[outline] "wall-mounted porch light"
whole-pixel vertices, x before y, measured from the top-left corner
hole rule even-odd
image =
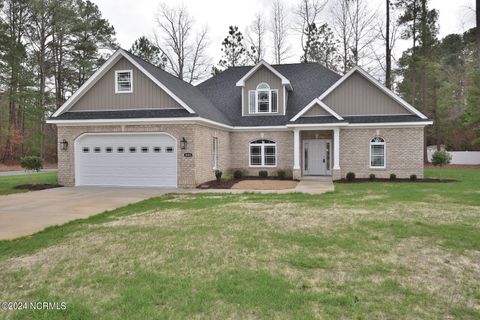
[[[185,148],[186,150],[187,145],[187,141],[184,136],[183,138],[182,136],[182,140],[180,142],[180,148],[184,150]]]
[[[63,140],[59,142],[60,148],[60,149],[64,151],[68,149],[68,141],[64,139]]]

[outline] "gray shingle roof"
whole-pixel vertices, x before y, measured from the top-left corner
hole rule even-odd
[[[228,69],[198,85],[197,87],[218,109],[223,111],[234,125],[253,125],[284,125],[295,115],[314,99],[318,97],[332,85],[340,79],[340,75],[316,63],[298,63],[296,64],[272,65],[276,70],[289,79],[294,89],[289,93],[287,105],[287,114],[283,118],[283,124],[280,116],[256,116],[242,117],[241,110],[241,92],[240,88],[236,86],[236,82],[242,78],[253,66],[236,67]]]
[[[199,116],[226,124],[231,124],[229,120],[224,113],[218,110],[211,101],[204,96],[198,88],[186,82],[181,80],[165,71],[161,69],[126,51],[125,52],[131,57],[154,77],[163,84],[178,97],[196,112]]]
[[[333,117],[328,116],[318,117],[302,117],[293,122],[289,121],[314,99],[318,97],[342,77],[338,74],[316,63],[302,63],[278,65],[271,65],[279,72],[289,80],[295,90],[288,92],[287,110],[286,115],[272,115],[242,116],[241,97],[241,89],[235,85],[253,66],[247,66],[230,68],[196,86],[181,80],[159,68],[124,50],[123,52],[127,54],[155,78],[195,111],[194,115],[183,109],[155,110],[97,111],[93,112],[65,112],[54,119],[63,120],[110,119],[180,117],[200,117],[233,126],[283,126],[287,124],[328,123],[339,123],[343,122],[356,123],[405,122],[420,121],[424,120],[415,115],[397,116],[356,116],[344,117],[345,121],[340,121]]]

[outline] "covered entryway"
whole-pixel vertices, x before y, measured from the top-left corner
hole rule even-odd
[[[304,175],[331,175],[331,140],[323,139],[304,139],[303,142],[303,169]]]
[[[75,140],[75,180],[77,186],[85,185],[110,186],[142,186],[177,187],[177,170],[176,139],[165,133],[118,133],[94,134],[86,133]]]

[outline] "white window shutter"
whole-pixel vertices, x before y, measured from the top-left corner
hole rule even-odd
[[[277,92],[276,90],[272,90],[271,93],[271,112],[278,112],[278,101]]]
[[[254,90],[250,90],[249,93],[249,113],[255,113],[255,105],[256,91]]]

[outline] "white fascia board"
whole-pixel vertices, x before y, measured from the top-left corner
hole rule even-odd
[[[191,114],[196,112],[191,108],[164,85],[154,77],[140,65],[131,57],[120,48],[75,92],[53,115],[52,117],[56,117],[66,111],[102,77],[113,65],[118,59],[121,56],[125,58],[157,85],[169,95]]]
[[[363,76],[378,88],[405,108],[406,109],[423,119],[428,119],[427,117],[399,96],[379,82],[359,66],[356,66],[353,68],[335,83],[320,96],[319,99],[322,100],[327,96],[339,86],[355,72],[359,72]]]
[[[258,64],[251,68],[250,71],[245,74],[238,82],[237,80],[236,86],[244,87],[245,85],[245,81],[252,75],[262,66],[264,66],[281,79],[282,83],[282,85],[284,85],[288,87],[290,91],[294,89],[293,88],[289,80],[264,60],[261,60]]]
[[[322,101],[318,98],[316,98],[305,107],[290,120],[291,121],[295,121],[299,118],[314,106],[317,104],[321,107],[327,112],[333,116],[338,120],[345,120]]]
[[[287,128],[293,128],[304,129],[315,130],[315,128],[318,128],[322,130],[327,130],[340,127],[347,127],[349,124],[345,122],[341,122],[343,123],[336,123],[312,124],[286,124]]]

